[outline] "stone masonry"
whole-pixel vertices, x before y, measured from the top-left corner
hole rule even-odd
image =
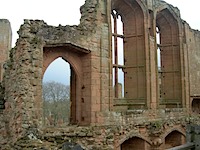
[[[64,149],[68,143],[74,143],[87,150],[128,150],[132,149],[143,150],[160,150],[184,144],[186,140],[186,124],[199,124],[200,102],[200,32],[190,28],[189,24],[181,19],[179,9],[161,0],[86,0],[85,4],[80,8],[81,14],[80,24],[76,26],[50,26],[41,20],[25,20],[18,31],[19,37],[14,48],[11,49],[11,31],[9,21],[0,19],[0,144],[0,149],[4,150],[39,149]],[[70,125],[62,128],[44,126],[42,120],[43,115],[42,110],[43,105],[42,94],[42,81],[44,73],[50,64],[60,56],[71,65],[71,108]],[[123,40],[124,64],[119,64],[117,56],[117,41],[119,37]],[[123,35],[111,30],[116,28],[119,16],[123,25]],[[124,74],[124,87],[119,83],[117,74],[120,69]],[[160,67],[157,62],[158,48],[160,52]],[[160,42],[156,41],[159,33]]]
[[[11,30],[10,24],[8,20],[3,19],[1,20],[0,21],[0,47],[1,51],[0,60],[0,81],[4,80],[3,79],[3,63],[9,59],[9,51],[11,48],[11,36],[12,38],[11,33],[12,35]]]

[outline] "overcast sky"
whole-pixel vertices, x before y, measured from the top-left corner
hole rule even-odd
[[[54,25],[56,26],[60,24],[63,25],[70,25],[79,24],[80,14],[79,8],[84,4],[85,0],[56,0],[58,1],[52,0],[2,0],[1,4],[0,13],[0,18],[4,19],[8,19],[11,23],[12,28],[13,32],[13,47],[15,42],[17,37],[18,37],[16,32],[19,28],[22,23],[23,25],[23,19],[38,19],[43,20],[49,24],[50,25]],[[200,0],[164,0],[167,2],[179,8],[181,12],[181,17],[189,23],[192,28],[200,30],[200,21],[199,17],[200,11]]]
[[[84,4],[85,0],[29,0],[1,0],[0,17],[2,19],[8,19],[11,24],[13,35],[13,47],[15,43],[18,36],[16,32],[18,31],[21,24],[23,24],[23,19],[37,19],[44,20],[47,24],[57,26],[60,24],[63,25],[79,25],[80,13],[79,8]],[[200,30],[200,21],[199,17],[200,11],[200,0],[165,0],[169,3],[180,9],[182,19],[186,20],[192,28]],[[47,81],[55,78],[59,82],[63,82],[67,76],[69,79],[69,69],[64,69],[65,73],[59,74],[59,70],[55,70],[55,68],[59,69],[60,68],[69,68],[67,64],[62,62],[61,58],[58,61],[51,64],[53,70],[47,70],[45,74],[44,80]],[[65,80],[64,84],[69,84],[69,80]]]
[[[200,16],[199,18],[200,10],[200,0],[165,0],[165,1],[174,6],[179,8],[181,14],[181,18],[189,23],[189,24],[193,29],[197,29],[200,30]]]
[[[16,32],[17,31],[19,30],[21,24],[23,24],[23,20],[26,19],[36,19],[43,20],[48,23],[46,24],[57,26],[60,24],[63,25],[70,25],[79,24],[80,14],[79,8],[84,4],[85,0],[2,0],[0,4],[1,4],[0,13],[0,18],[4,19],[8,19],[11,23],[13,34],[13,43],[15,43],[16,39],[18,36]]]

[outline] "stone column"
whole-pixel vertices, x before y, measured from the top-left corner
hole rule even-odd
[[[9,56],[9,52],[11,48],[12,34],[10,23],[8,20],[4,19],[0,19],[0,82],[2,81],[3,77],[3,65],[6,60],[8,60]]]

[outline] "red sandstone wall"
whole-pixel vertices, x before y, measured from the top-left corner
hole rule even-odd
[[[190,88],[190,96],[200,96],[200,66],[200,33],[199,31],[190,29],[191,28],[187,25],[189,24],[185,24],[186,30],[186,44],[188,55],[188,62],[189,72],[190,84],[189,82]]]

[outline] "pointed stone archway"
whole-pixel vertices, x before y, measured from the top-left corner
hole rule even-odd
[[[83,49],[72,44],[58,44],[53,45],[48,45],[43,48],[43,76],[44,74],[44,73],[50,64],[55,60],[60,57],[64,60],[70,64],[71,75],[70,78],[70,99],[71,103],[70,110],[70,124],[79,124],[82,122],[84,122],[83,111],[84,111],[81,104],[82,103],[81,100],[82,94],[81,96],[82,75],[83,73],[81,65],[81,57],[86,54],[90,53],[90,51]]]

